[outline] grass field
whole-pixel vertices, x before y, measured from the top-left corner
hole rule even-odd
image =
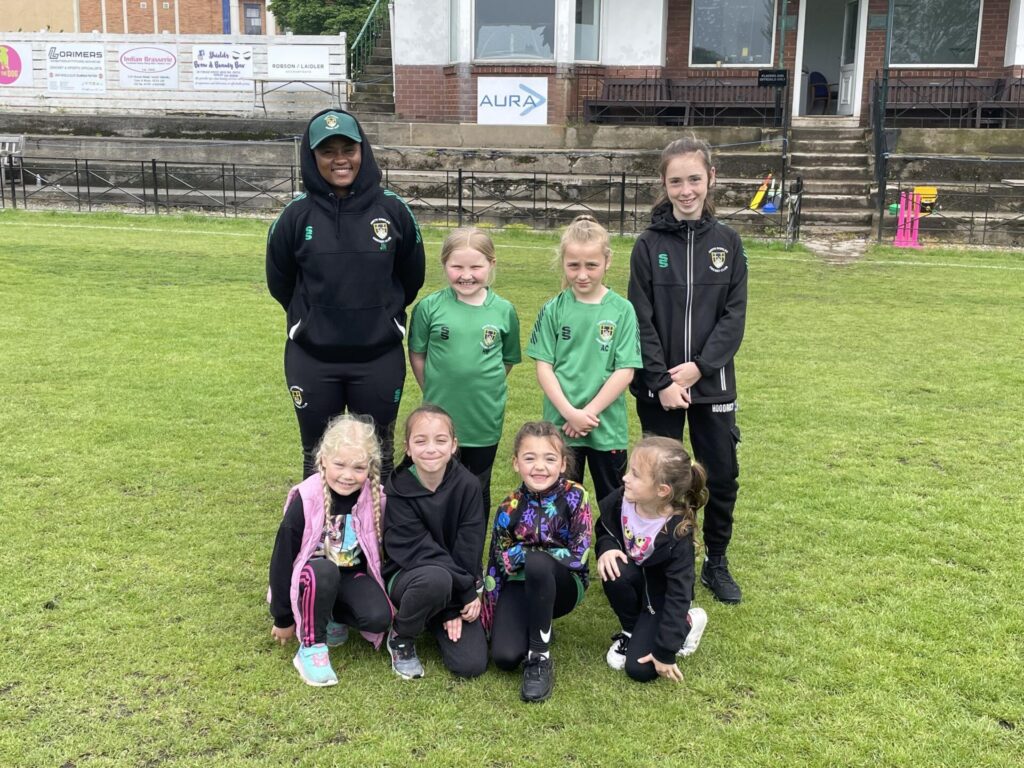
[[[355,640],[332,654],[341,685],[323,690],[302,685],[290,663],[294,649],[274,646],[264,599],[268,560],[286,489],[300,478],[299,436],[282,372],[284,317],[263,286],[264,221],[84,215],[0,212],[0,369],[3,373],[0,536],[0,766],[521,766],[1020,766],[1024,760],[1024,586],[1021,464],[1024,459],[1024,258],[1013,252],[871,250],[864,260],[837,268],[806,254],[751,244],[748,332],[740,356],[741,490],[731,559],[745,599],[737,608],[714,603],[697,587],[711,618],[700,651],[683,664],[685,683],[638,685],[603,663],[615,620],[596,581],[582,607],[557,624],[555,696],[543,706],[521,705],[518,676],[491,670],[477,681],[457,682],[442,669],[435,649],[420,642],[428,677],[403,683],[367,644]],[[557,290],[553,235],[507,231],[498,235],[498,291],[516,304],[527,333],[540,303]],[[513,370],[507,436],[541,406],[531,364]],[[427,231],[428,289],[439,287],[439,231]],[[497,498],[514,485],[505,440],[492,487]],[[610,284],[624,293],[629,242],[618,240]],[[410,376],[403,410],[415,406],[419,394]]]

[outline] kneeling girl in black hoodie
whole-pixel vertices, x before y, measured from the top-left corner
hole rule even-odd
[[[480,620],[481,563],[486,523],[479,480],[454,457],[457,447],[453,422],[447,413],[438,406],[423,404],[408,416],[405,426],[405,457],[387,483],[388,512],[383,529],[385,560],[383,575],[390,597],[397,610],[388,642],[394,672],[405,679],[423,677],[423,668],[415,649],[415,638],[425,629],[429,629],[439,644],[443,663],[455,675],[467,678],[481,675],[487,667],[487,644]]]

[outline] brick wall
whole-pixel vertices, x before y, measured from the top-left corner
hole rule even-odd
[[[136,33],[148,34],[153,33],[153,4],[157,6],[158,33],[165,30],[175,33],[175,4],[179,6],[179,34],[221,34],[223,30],[221,5],[220,0],[128,0],[128,29],[123,22],[123,10],[121,0],[105,0],[107,15],[107,32],[113,34]],[[101,0],[80,0],[80,28],[84,33],[102,29]],[[140,7],[140,2],[146,2],[146,9]],[[169,4],[167,9],[162,8],[165,1]]]
[[[455,64],[444,66],[395,66],[395,103],[397,116],[404,120],[440,122],[476,122],[477,78],[504,76],[546,77],[548,81],[548,124],[562,124],[580,119],[584,99],[598,95],[604,77],[656,78],[664,75],[661,67],[608,67],[589,65],[567,67],[551,65],[542,66]]]

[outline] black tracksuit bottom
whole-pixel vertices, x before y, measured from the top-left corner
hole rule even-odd
[[[647,591],[642,568],[629,559],[627,562],[618,562],[620,573],[619,578],[602,582],[605,594],[624,631],[631,634],[627,651],[625,671],[630,678],[642,682],[657,680],[658,675],[654,664],[649,661],[642,664],[637,661],[652,652],[663,614],[664,594],[654,593],[649,594],[653,615],[647,608]]]
[[[459,451],[460,462],[475,475],[480,482],[484,506],[484,519],[490,521],[491,515],[490,480],[494,461],[498,448],[498,444],[490,446],[480,447],[470,447],[460,446]]]
[[[589,468],[595,491],[596,501],[599,502],[622,486],[622,479],[628,464],[627,450],[619,449],[603,451],[584,446],[569,446],[568,450],[572,455],[572,467],[565,473],[569,479],[582,484],[585,465]]]
[[[370,416],[374,422],[382,453],[381,482],[385,482],[392,472],[394,461],[394,433],[406,372],[403,347],[399,344],[374,360],[362,362],[325,362],[311,355],[297,344],[289,340],[285,347],[284,363],[287,386],[292,397],[299,426],[303,452],[303,478],[316,473],[314,451],[330,419],[345,412]]]
[[[302,635],[299,639],[302,645],[307,646],[326,642],[327,622],[331,619],[360,631],[375,633],[385,632],[391,620],[391,608],[381,586],[363,570],[358,568],[341,568],[326,558],[317,557],[311,559],[300,572],[299,593],[299,606],[302,613]]]
[[[736,424],[734,403],[716,406],[708,404],[691,405],[688,409],[664,410],[659,403],[637,400],[636,408],[643,432],[682,440],[685,422],[689,420],[689,434],[694,459],[703,465],[708,475],[709,500],[704,510],[703,537],[707,555],[713,557],[724,556],[732,535],[734,511],[737,496],[739,471],[736,449],[740,439],[740,432]]]
[[[515,670],[526,658],[528,652],[541,653],[548,651],[552,629],[552,620],[570,613],[579,601],[578,581],[567,566],[542,551],[528,551],[526,555],[524,580],[504,582],[496,604],[492,629],[491,654],[496,666],[507,671]]]
[[[451,609],[453,583],[451,573],[444,568],[434,565],[424,565],[397,572],[388,585],[389,594],[396,608],[392,631],[402,640],[413,640],[427,628],[438,643],[443,665],[457,677],[472,678],[483,674],[487,665],[487,641],[480,619],[470,622],[463,621],[461,638],[456,642],[451,641],[445,629],[443,616]]]

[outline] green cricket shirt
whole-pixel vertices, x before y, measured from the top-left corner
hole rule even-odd
[[[642,367],[637,321],[634,309],[627,300],[609,289],[599,304],[579,303],[570,287],[546,303],[538,315],[526,352],[533,359],[551,364],[565,396],[576,408],[583,407],[595,396],[613,372],[622,369]],[[628,425],[624,393],[600,414],[600,425],[583,438],[568,439],[569,445],[590,447],[598,450],[614,450],[628,448]],[[566,422],[546,396],[543,401],[543,417],[560,427]]]
[[[453,418],[459,443],[467,447],[483,447],[497,444],[500,440],[508,394],[505,366],[521,362],[519,320],[513,305],[489,289],[483,305],[475,306],[459,301],[451,286],[422,298],[413,311],[408,341],[410,351],[426,355],[424,374],[424,399],[445,409]]]

